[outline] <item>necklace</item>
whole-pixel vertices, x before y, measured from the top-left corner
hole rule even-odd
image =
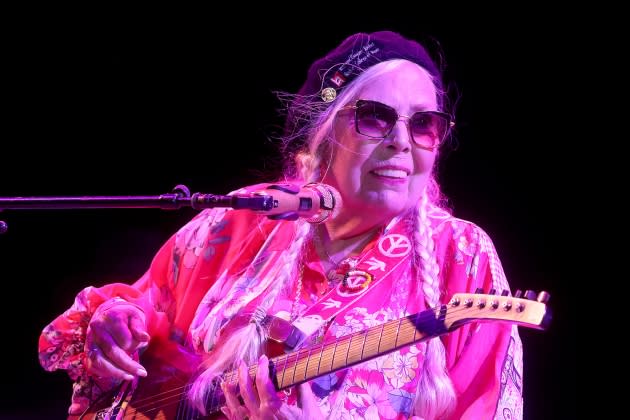
[[[302,289],[304,265],[303,257],[302,256],[299,265],[299,269],[297,282],[295,296],[291,308],[290,321],[293,322],[299,317],[298,309],[300,305]]]
[[[374,236],[374,234],[379,232],[379,229],[369,231],[364,234],[359,235],[359,239],[354,242],[351,238],[349,246],[342,247],[341,253],[347,255],[339,259],[334,258],[328,251],[324,243],[320,230],[318,228],[313,234],[316,247],[320,250],[331,267],[325,270],[329,283],[329,287],[333,286],[341,280],[347,272],[354,269],[357,265],[359,261],[359,257],[349,256],[356,250],[362,250],[365,246]]]

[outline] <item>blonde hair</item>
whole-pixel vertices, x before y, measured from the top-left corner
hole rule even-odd
[[[242,360],[249,365],[256,363],[261,354],[262,347],[267,338],[266,331],[261,323],[267,311],[273,303],[275,298],[283,287],[289,287],[291,281],[299,275],[299,266],[302,260],[303,246],[310,233],[310,224],[301,220],[295,223],[295,238],[291,242],[291,246],[276,259],[276,267],[270,271],[279,274],[266,290],[262,292],[262,297],[253,313],[241,313],[245,306],[245,301],[229,311],[240,315],[229,320],[216,342],[213,341],[221,328],[222,322],[217,319],[207,331],[206,336],[212,338],[211,347],[205,360],[202,364],[203,371],[195,378],[188,393],[188,398],[201,413],[205,414],[205,403],[208,393],[212,392],[215,385],[214,380],[227,370],[235,369],[238,362]],[[238,288],[240,283],[249,274],[247,269],[238,280],[234,281],[232,289]],[[273,233],[267,238],[266,244],[272,239]],[[219,301],[217,305],[226,305],[225,301]],[[226,297],[232,294],[228,293]]]
[[[422,374],[419,380],[414,406],[414,413],[425,419],[437,419],[446,417],[454,408],[456,397],[453,385],[447,373],[444,346],[440,338],[433,338],[427,342],[426,354]],[[413,235],[414,251],[414,263],[417,275],[418,283],[422,285],[422,290],[427,306],[433,308],[439,305],[441,294],[439,277],[440,269],[435,256],[435,244],[432,238],[432,230],[428,214],[429,208],[434,206],[429,200],[429,195],[424,192],[414,218],[416,222]]]

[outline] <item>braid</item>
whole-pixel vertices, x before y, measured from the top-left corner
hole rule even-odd
[[[266,330],[262,325],[262,321],[273,303],[280,290],[291,284],[293,278],[299,273],[305,241],[310,235],[311,225],[304,220],[295,221],[296,235],[289,248],[276,260],[274,269],[270,272],[279,274],[266,291],[261,295],[258,305],[247,321],[239,324],[236,318],[233,330],[223,332],[224,340],[220,339],[203,364],[204,371],[196,378],[191,387],[188,396],[190,400],[201,413],[205,413],[204,401],[209,392],[217,385],[212,382],[225,371],[231,368],[235,368],[238,361],[242,360],[248,365],[256,362],[261,354],[262,346],[267,338]],[[247,276],[247,269],[243,275]],[[238,307],[237,312],[243,309]],[[235,281],[236,286],[240,281]]]
[[[439,267],[433,254],[435,246],[432,236],[432,231],[429,220],[427,216],[428,198],[427,194],[423,194],[421,200],[418,210],[417,224],[414,230],[414,235],[416,255],[414,259],[417,271],[422,282],[422,289],[428,307],[433,307],[439,303]]]
[[[414,413],[426,419],[435,419],[447,416],[454,406],[456,397],[452,382],[448,376],[445,366],[445,350],[441,338],[432,338],[427,344],[423,371],[419,381],[414,406]],[[440,304],[440,298],[439,266],[435,254],[435,244],[433,238],[433,233],[428,215],[428,209],[433,206],[429,201],[427,193],[425,192],[417,209],[416,225],[413,234],[415,255],[414,256],[414,263],[419,283],[422,283],[422,290],[428,307],[432,308]]]

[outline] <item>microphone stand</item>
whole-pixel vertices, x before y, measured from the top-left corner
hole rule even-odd
[[[113,208],[157,208],[169,210],[191,207],[198,210],[217,207],[227,207],[235,209],[265,210],[271,210],[274,205],[272,196],[265,195],[255,196],[221,195],[195,193],[191,195],[190,190],[184,185],[177,185],[171,193],[157,196],[102,196],[58,197],[0,197],[0,211],[8,209],[28,210],[37,209],[56,209]],[[8,224],[0,219],[0,235],[8,230]]]

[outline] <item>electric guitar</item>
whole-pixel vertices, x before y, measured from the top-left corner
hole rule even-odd
[[[522,298],[519,290],[511,297],[505,292],[497,296],[492,289],[490,294],[474,293],[455,293],[449,303],[371,328],[270,359],[270,376],[278,392],[316,378],[369,360],[389,353],[406,346],[448,333],[470,322],[503,321],[534,329],[545,330],[551,320],[551,313],[547,305],[550,295],[544,291],[537,294],[528,290]],[[203,416],[190,405],[186,397],[189,376],[176,373],[157,375],[158,379],[152,379],[152,366],[143,361],[150,376],[139,380],[137,388],[133,389],[132,382],[124,382],[120,388],[104,396],[79,416],[70,416],[69,419],[99,420],[104,419],[211,419],[216,416],[225,401],[216,379],[206,401],[207,416]],[[234,385],[239,381],[236,371],[224,372],[220,379]],[[251,378],[256,376],[257,364],[248,368]]]

